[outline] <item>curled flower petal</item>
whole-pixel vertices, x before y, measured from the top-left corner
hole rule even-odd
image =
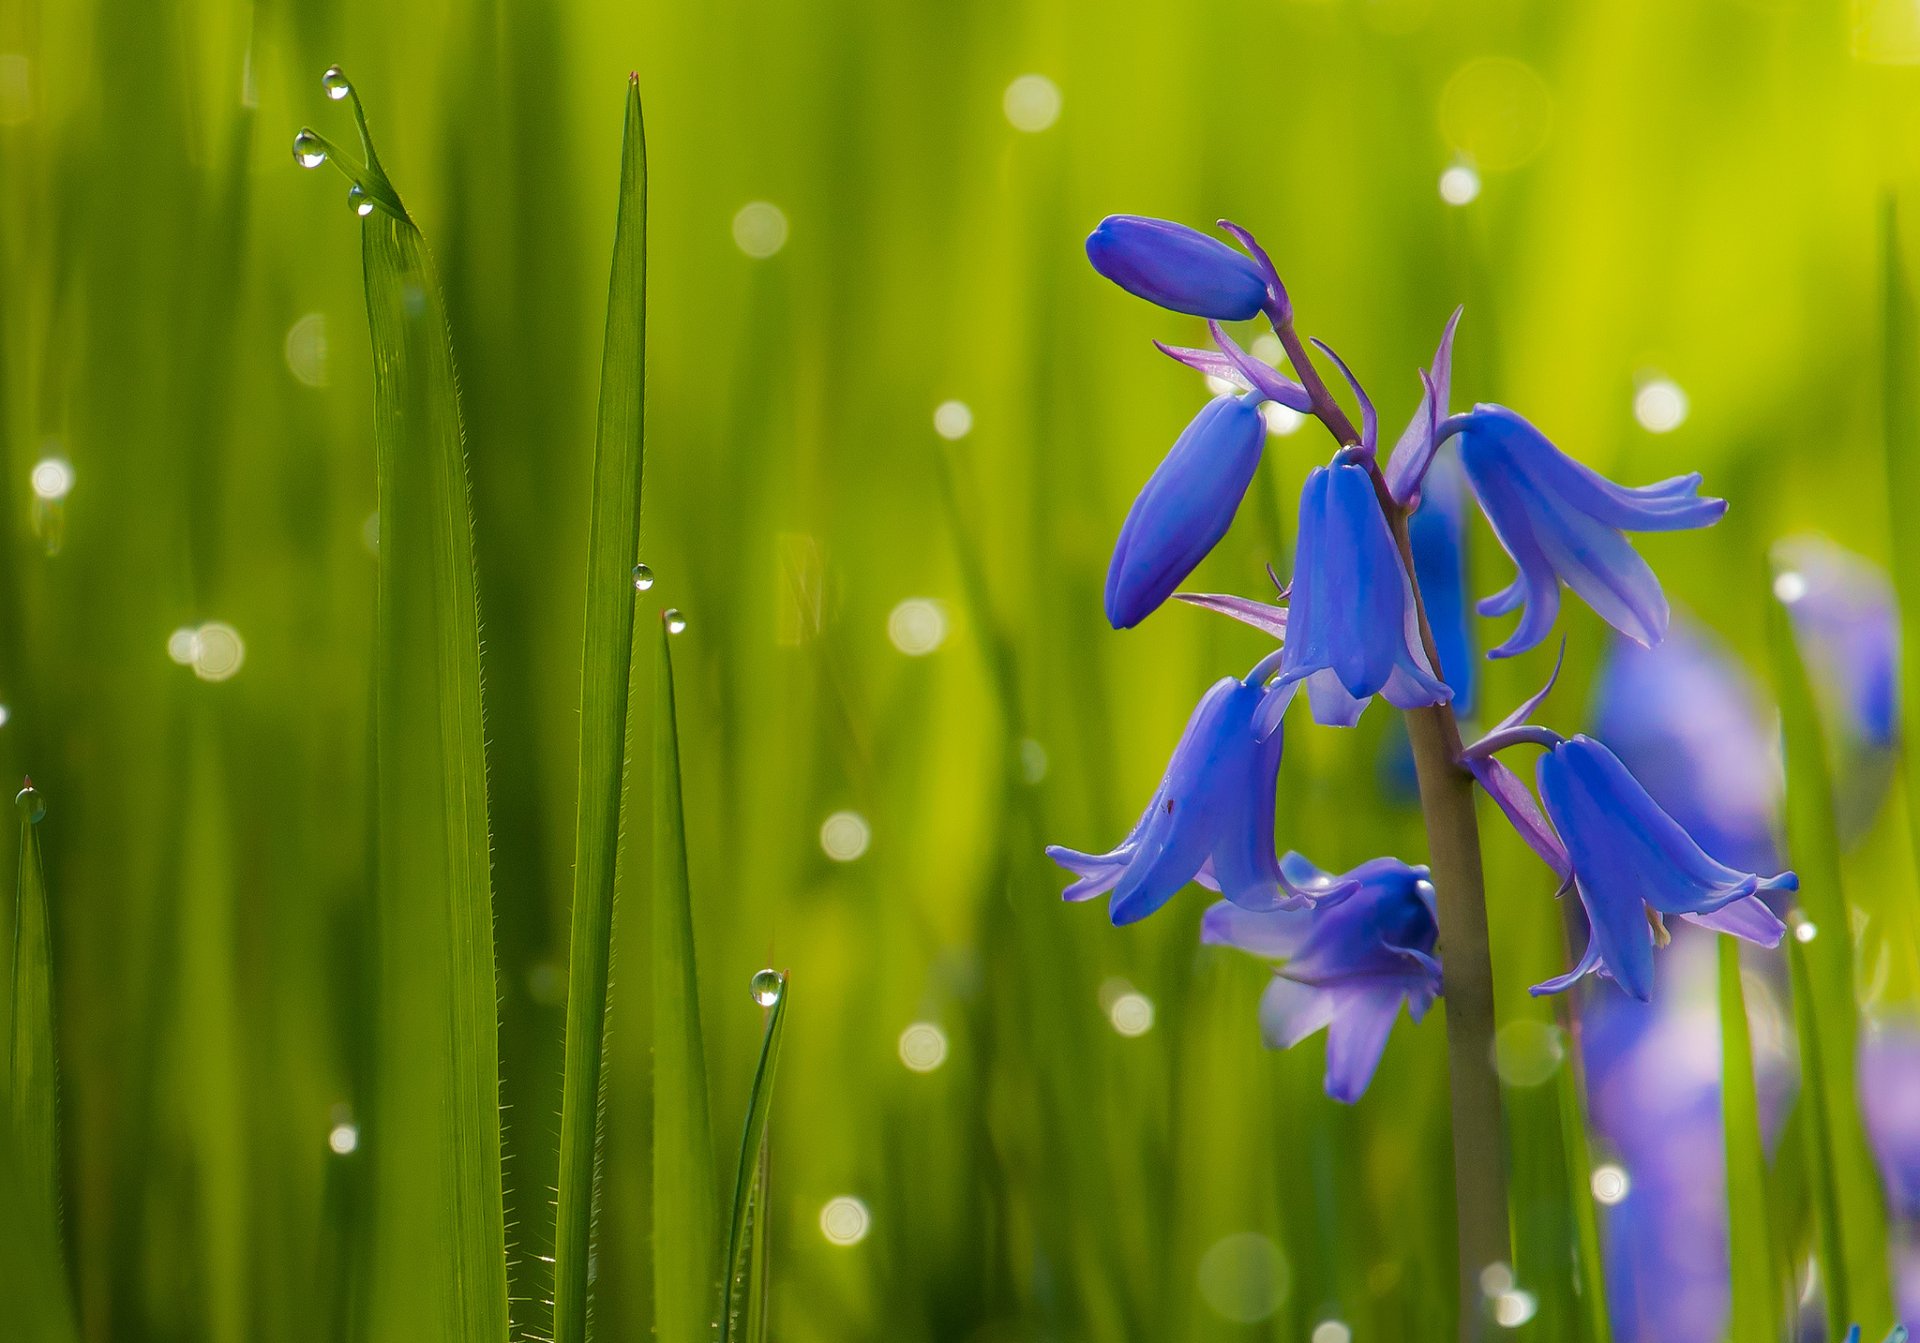
[[[1428,469],[1441,440],[1440,427],[1448,415],[1453,340],[1464,308],[1456,307],[1445,327],[1432,364],[1421,376],[1423,391],[1421,402],[1390,456],[1386,469],[1386,479],[1393,498],[1405,507],[1414,507],[1419,501]]]
[[[1173,311],[1222,320],[1244,320],[1260,314],[1268,299],[1268,277],[1256,261],[1213,238],[1173,221],[1127,215],[1114,215],[1102,220],[1087,238],[1086,252],[1096,271],[1134,295]]]
[[[1226,615],[1271,635],[1278,640],[1284,640],[1288,615],[1288,607],[1225,594],[1174,593],[1176,600]]]
[[[1523,613],[1516,631],[1490,656],[1510,656],[1542,641],[1556,616],[1562,581],[1621,632],[1650,647],[1666,634],[1668,606],[1657,579],[1622,534],[1626,531],[1662,531],[1709,526],[1725,512],[1723,500],[1697,497],[1698,475],[1679,477],[1637,490],[1618,486],[1560,452],[1534,427],[1503,406],[1481,405],[1468,415],[1449,417],[1439,432],[1459,435],[1461,460],[1485,514],[1518,570],[1514,585],[1480,604],[1483,614],[1503,614],[1519,606]]]
[[[1312,343],[1329,357],[1340,371],[1357,398],[1362,415],[1361,436],[1360,446],[1370,455],[1377,449],[1378,436],[1378,415],[1373,402],[1349,367],[1331,347],[1316,338]]]
[[[1310,410],[1313,401],[1305,388],[1244,351],[1216,321],[1208,321],[1209,331],[1216,345],[1243,382],[1259,394],[1263,400],[1275,401],[1303,414]]]
[[[1440,663],[1436,671],[1453,690],[1455,713],[1468,717],[1473,713],[1477,677],[1475,641],[1466,592],[1466,490],[1463,472],[1450,453],[1433,465],[1418,507],[1408,522],[1415,574]]]
[[[1131,628],[1160,606],[1226,533],[1258,466],[1265,440],[1264,421],[1250,398],[1226,396],[1209,402],[1182,433],[1137,498],[1122,527],[1109,568],[1105,593],[1106,614],[1114,628]]]

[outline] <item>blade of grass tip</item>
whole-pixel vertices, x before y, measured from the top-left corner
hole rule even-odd
[[[646,164],[641,103],[636,74],[628,82],[621,173],[603,358],[590,523],[582,679],[577,824],[555,1244],[554,1343],[585,1343],[589,1333],[589,1269],[597,1187],[600,1103],[621,812],[636,589],[652,583],[650,573],[637,566],[643,461],[645,316]]]
[[[765,1197],[763,1153],[773,1093],[773,1085],[788,998],[788,974],[764,969],[754,976],[753,990],[754,999],[768,1009],[761,1050],[752,1081],[738,1155],[727,1246],[723,1261],[725,1277],[721,1284],[717,1305],[719,1322],[718,1343],[732,1343],[743,1336],[742,1324],[765,1319],[766,1301],[751,1299],[765,1290],[761,1275],[749,1273],[748,1252],[755,1203]]]
[[[656,696],[651,972],[654,1015],[653,1243],[655,1284],[655,1336],[664,1342],[698,1343],[712,1332],[719,1212],[705,1055],[700,1017],[670,641],[681,625],[670,611],[661,620]]]
[[[1825,1092],[1824,1048],[1814,1016],[1807,955],[1797,933],[1808,924],[1795,915],[1788,950],[1794,1016],[1800,1055],[1802,1087],[1806,1100],[1805,1152],[1813,1198],[1816,1233],[1816,1261],[1819,1267],[1828,1337],[1842,1336],[1851,1320],[1850,1286],[1831,1135],[1830,1115]]]
[[[1719,940],[1719,1012],[1722,1054],[1722,1101],[1731,1266],[1731,1315],[1727,1343],[1776,1343],[1784,1334],[1784,1283],[1778,1274],[1768,1211],[1766,1167],[1738,942],[1729,936]]]
[[[45,813],[44,802],[28,778],[15,798],[20,817],[20,854],[13,913],[13,956],[11,970],[11,1037],[7,1048],[10,1114],[28,1207],[49,1213],[57,1227],[59,1206],[58,1089],[55,1040],[51,950],[45,882],[37,827]]]
[[[1831,1173],[1832,1248],[1838,1252],[1826,1289],[1850,1301],[1852,1316],[1876,1328],[1893,1318],[1886,1209],[1857,1099],[1856,1071],[1858,1026],[1852,927],[1844,892],[1827,752],[1813,696],[1783,602],[1769,602],[1768,632],[1776,700],[1781,708],[1787,781],[1786,810],[1787,851],[1800,880],[1794,954],[1805,962],[1804,984],[1796,985],[1795,1022],[1816,1038],[1801,1037],[1802,1058],[1818,1060],[1820,1105],[1809,1105],[1809,1134],[1825,1130],[1818,1142]]]
[[[19,865],[12,914],[12,956],[9,971],[10,1032],[6,1051],[8,1115],[0,1141],[0,1188],[20,1191],[19,1201],[0,1219],[9,1229],[0,1242],[1,1277],[15,1280],[0,1296],[0,1317],[15,1322],[29,1339],[64,1340],[76,1336],[60,1227],[60,1162],[58,1140],[58,1080],[48,903],[38,831],[46,806],[29,778],[15,798],[20,817]]]
[[[375,1339],[487,1343],[507,1338],[509,1323],[499,1101],[498,1036],[478,606],[462,422],[448,326],[431,256],[377,160],[358,94],[336,66],[324,78],[328,96],[350,101],[366,162],[360,165],[305,130],[295,150],[310,167],[331,158],[354,180],[349,202],[362,221],[364,283],[373,354],[379,521],[376,746],[378,841],[378,1033],[367,1145],[372,1166],[370,1332]]]

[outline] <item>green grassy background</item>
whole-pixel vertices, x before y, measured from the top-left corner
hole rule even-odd
[[[723,1140],[743,1108],[761,1020],[746,983],[763,964],[791,970],[793,994],[773,1125],[773,1333],[784,1340],[1299,1339],[1326,1317],[1369,1339],[1420,1337],[1453,1280],[1441,1026],[1401,1029],[1365,1103],[1345,1110],[1319,1095],[1320,1045],[1266,1054],[1253,1020],[1261,967],[1196,945],[1197,895],[1129,931],[1058,901],[1043,841],[1096,845],[1124,832],[1200,688],[1253,662],[1259,638],[1187,609],[1116,636],[1101,621],[1098,588],[1123,508],[1202,394],[1147,338],[1198,339],[1197,325],[1126,300],[1085,267],[1079,240],[1109,210],[1254,227],[1289,278],[1302,324],[1354,362],[1397,428],[1446,313],[1465,302],[1455,398],[1515,404],[1586,461],[1634,483],[1698,466],[1735,507],[1716,531],[1646,542],[1674,598],[1763,666],[1766,547],[1809,526],[1884,558],[1892,520],[1879,453],[1877,200],[1920,168],[1916,73],[1858,58],[1900,54],[1899,7],[1805,2],[1258,0],[1229,10],[1123,3],[312,3],[18,0],[0,10],[0,761],[41,788],[58,997],[68,1247],[88,1339],[338,1339],[351,1327],[366,1154],[329,1155],[329,1129],[353,1116],[369,1039],[374,465],[360,238],[336,175],[300,173],[287,151],[300,124],[347,135],[317,76],[339,60],[362,89],[386,162],[439,261],[463,392],[483,622],[515,1322],[544,1330],[558,1127],[588,488],[626,72],[640,72],[651,162],[648,478],[642,552],[690,627],[674,644],[704,1015]],[[647,1054],[646,921],[628,901],[615,951],[596,1311],[601,1337],[640,1337],[649,1319]],[[1330,866],[1422,850],[1418,819],[1375,787],[1380,717],[1353,734],[1297,732],[1282,779],[1282,839]],[[1543,1297],[1528,1337],[1583,1338],[1560,1265],[1571,1236],[1552,1087],[1512,1096],[1520,1273]],[[1550,876],[1501,834],[1489,859],[1503,1022],[1551,1016],[1523,987],[1560,967]],[[1197,586],[1256,593],[1302,475],[1326,447],[1309,433],[1277,442],[1252,504]],[[1867,959],[1911,943],[1912,865],[1897,805],[1847,861]],[[1279,1245],[1289,1290],[1263,1324],[1225,1320],[1199,1287],[1209,1247],[1251,1231]],[[169,634],[211,620],[239,631],[245,665],[214,683],[169,660]],[[1689,419],[1657,437],[1633,421],[1635,380],[1657,370],[1686,389]],[[940,603],[947,637],[923,658],[889,643],[888,613],[911,597]],[[1058,87],[1058,121],[1034,133],[1010,125],[1002,95],[1029,72]],[[1602,627],[1570,608],[1573,671],[1555,722],[1575,726]],[[790,234],[775,256],[744,255],[731,222],[753,200],[778,205]],[[1120,979],[1153,1001],[1153,1029],[1123,1038],[1101,1006]],[[862,857],[830,861],[819,827],[844,809],[871,825]],[[918,1020],[946,1033],[944,1066],[910,1072],[896,1042]],[[871,1211],[862,1242],[830,1244],[819,1213],[843,1194]],[[1480,197],[1448,207],[1435,180],[1461,154],[1480,164]],[[72,462],[71,495],[37,506],[28,472],[47,456]],[[1506,704],[1543,673],[1538,657],[1488,673],[1488,703]],[[1920,989],[1901,954],[1874,1010],[1898,1010]],[[931,414],[947,398],[972,408],[971,434],[943,442]],[[1484,529],[1475,537],[1478,591],[1506,581]]]

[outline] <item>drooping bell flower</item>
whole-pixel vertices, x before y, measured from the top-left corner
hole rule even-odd
[[[1223,901],[1211,907],[1202,921],[1202,942],[1232,946],[1280,962],[1259,1006],[1263,1035],[1270,1048],[1288,1048],[1323,1028],[1329,1029],[1325,1091],[1336,1100],[1352,1104],[1365,1092],[1404,1002],[1412,1019],[1419,1022],[1441,991],[1441,967],[1434,954],[1438,930],[1428,869],[1389,858],[1374,859],[1337,878],[1326,873],[1295,852],[1281,859],[1282,872],[1302,891],[1351,887],[1346,898],[1295,910],[1254,912]]]
[[[1439,671],[1453,692],[1453,710],[1464,718],[1473,715],[1477,677],[1477,658],[1466,589],[1466,534],[1467,508],[1464,475],[1452,453],[1442,453],[1424,473],[1419,505],[1408,521],[1415,573],[1439,660]]]
[[[1135,626],[1165,601],[1226,533],[1259,465],[1265,439],[1265,425],[1254,396],[1227,396],[1212,399],[1189,424],[1136,498],[1122,526],[1109,567],[1104,595],[1106,615],[1116,630]]]
[[[1572,881],[1589,919],[1591,937],[1585,954],[1570,973],[1534,987],[1534,994],[1562,991],[1588,972],[1603,970],[1634,997],[1646,1002],[1652,993],[1656,926],[1649,913],[1678,917],[1767,946],[1777,945],[1785,927],[1766,906],[1759,892],[1797,890],[1797,877],[1790,870],[1770,877],[1735,870],[1713,859],[1654,801],[1606,746],[1581,734],[1552,745],[1540,760],[1537,776],[1540,798],[1568,857]]]
[[[1593,728],[1657,803],[1714,858],[1751,871],[1778,864],[1775,829],[1784,783],[1778,749],[1778,730],[1768,706],[1748,675],[1707,630],[1677,619],[1662,644],[1649,650],[1627,640],[1614,640],[1598,677]]]
[[[1518,572],[1512,585],[1478,605],[1482,615],[1500,615],[1519,609],[1522,615],[1512,635],[1489,656],[1508,657],[1540,644],[1557,618],[1562,581],[1619,631],[1643,645],[1657,644],[1668,628],[1668,606],[1658,580],[1624,535],[1628,531],[1673,531],[1709,526],[1725,513],[1724,500],[1699,497],[1697,472],[1636,489],[1619,486],[1562,453],[1525,419],[1502,406],[1482,405],[1444,422],[1439,437],[1459,435],[1461,460],[1477,499]]]
[[[1289,613],[1276,690],[1306,684],[1315,720],[1327,725],[1352,726],[1376,692],[1401,709],[1447,702],[1453,692],[1437,678],[1422,648],[1411,585],[1369,474],[1352,449],[1345,449],[1328,466],[1312,470],[1302,491]],[[1270,702],[1267,722],[1274,721],[1285,702],[1284,693]]]
[[[1225,678],[1208,690],[1191,716],[1161,782],[1139,820],[1121,844],[1107,853],[1091,854],[1055,845],[1045,852],[1075,877],[1063,897],[1077,902],[1110,892],[1109,915],[1116,926],[1136,922],[1160,908],[1187,882],[1202,881],[1242,908],[1262,911],[1293,907],[1343,894],[1336,886],[1302,891],[1282,872],[1274,847],[1274,812],[1283,734],[1256,732],[1255,720],[1274,658],[1268,657],[1244,680]]]
[[[1279,282],[1267,265],[1189,227],[1171,221],[1132,215],[1111,215],[1101,221],[1087,238],[1085,251],[1097,272],[1133,295],[1173,311],[1223,321],[1247,320],[1272,306]]]

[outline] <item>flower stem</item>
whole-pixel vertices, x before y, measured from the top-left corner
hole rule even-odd
[[[1427,833],[1443,958],[1460,1279],[1459,1338],[1469,1343],[1483,1333],[1479,1278],[1486,1266],[1511,1263],[1502,1102],[1493,1060],[1495,1015],[1486,900],[1472,776],[1459,764],[1463,741],[1450,704],[1405,710]],[[1314,413],[1342,445],[1358,445],[1361,437],[1329,391],[1290,322],[1275,327],[1296,376],[1308,392]],[[1369,462],[1376,489],[1410,580],[1423,649],[1437,677],[1445,678],[1414,572],[1407,511],[1392,499],[1376,463]]]

